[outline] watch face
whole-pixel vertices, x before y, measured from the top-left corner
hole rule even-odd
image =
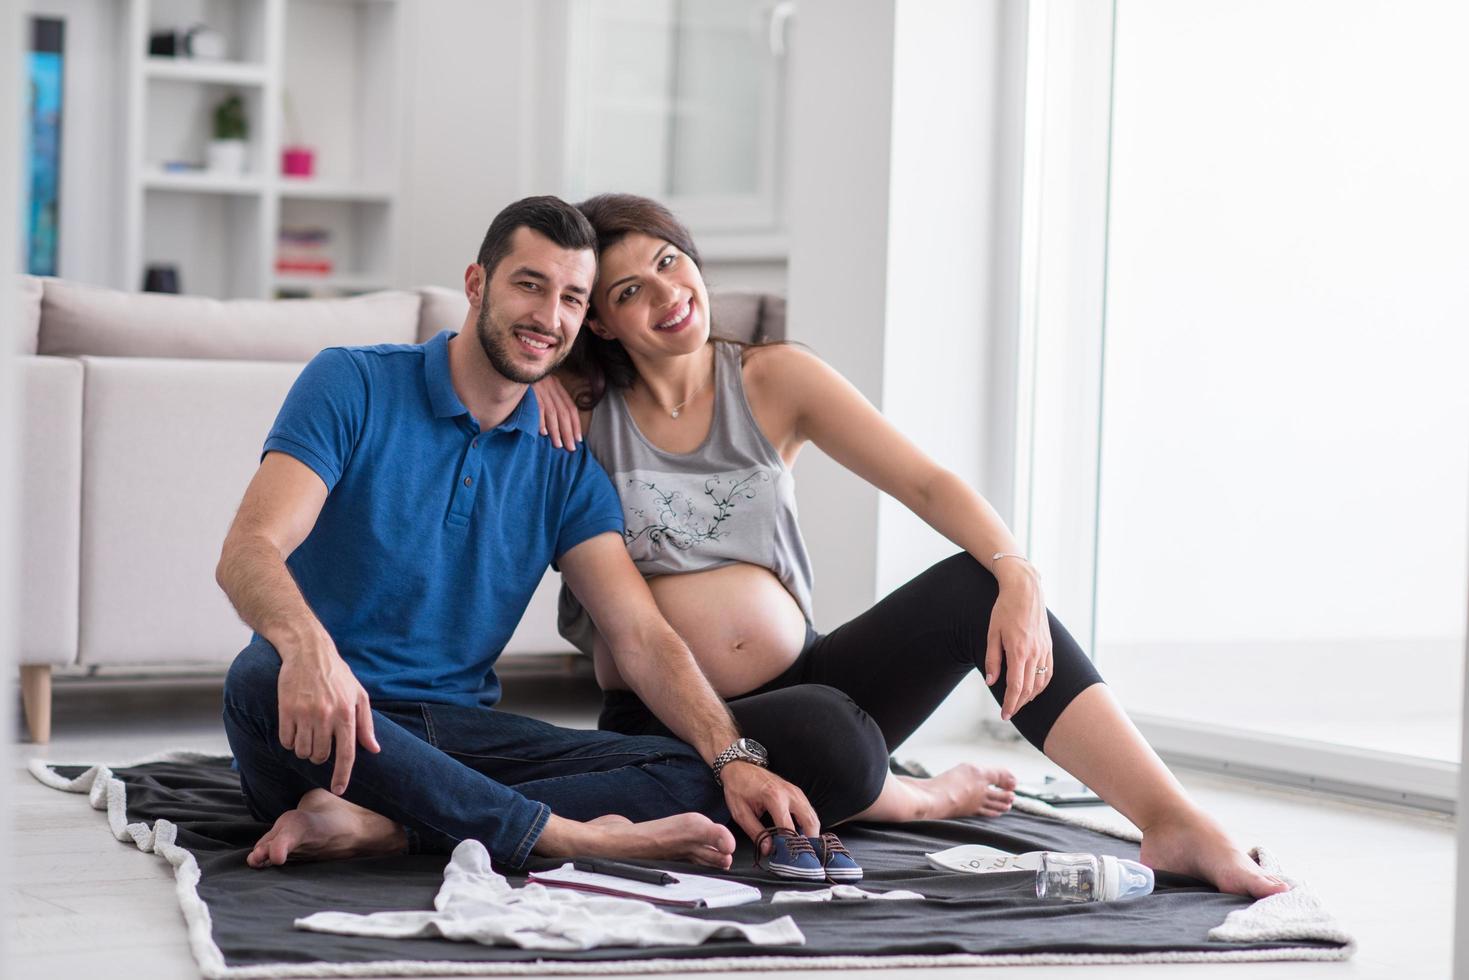
[[[762,744],[750,738],[742,738],[735,744],[741,751],[750,755],[759,760],[764,761],[768,759],[768,752]]]

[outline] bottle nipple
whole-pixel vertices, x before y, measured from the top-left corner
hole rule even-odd
[[[1138,862],[1127,859],[1116,858],[1108,855],[1102,857],[1103,883],[1100,896],[1102,900],[1111,900],[1145,896],[1153,891],[1155,884],[1155,877],[1152,869]]]

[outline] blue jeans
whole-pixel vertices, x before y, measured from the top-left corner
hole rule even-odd
[[[638,822],[696,810],[721,823],[730,819],[722,794],[705,762],[693,749],[674,738],[567,729],[494,709],[427,702],[373,701],[373,724],[381,752],[374,755],[359,747],[344,798],[401,824],[407,833],[411,851],[447,852],[464,839],[479,839],[497,861],[514,868],[524,865],[551,814],[579,821],[616,813]],[[246,801],[256,819],[269,822],[294,807],[311,788],[329,789],[334,760],[315,765],[279,743],[277,688],[281,661],[272,645],[257,637],[235,660],[226,679],[223,719]]]

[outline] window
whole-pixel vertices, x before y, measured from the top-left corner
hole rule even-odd
[[[565,141],[567,183],[573,196],[616,190],[648,195],[666,203],[698,233],[771,233],[781,229],[779,162],[781,158],[786,24],[794,5],[763,0],[575,0],[569,18],[567,127]]]

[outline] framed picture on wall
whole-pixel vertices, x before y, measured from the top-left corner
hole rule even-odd
[[[36,275],[58,275],[59,215],[62,121],[64,93],[64,20],[40,17],[31,19],[31,48],[26,59],[29,85],[29,110],[26,122],[27,154],[24,171],[28,193],[24,252],[27,272]]]

